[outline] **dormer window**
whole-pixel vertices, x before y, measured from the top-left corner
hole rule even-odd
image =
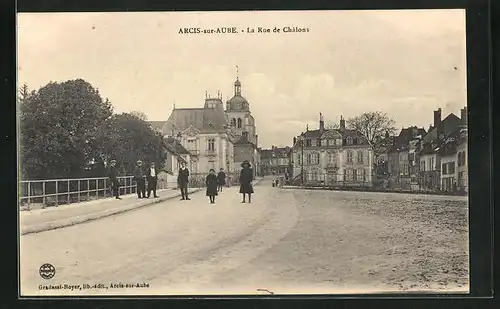
[[[317,146],[320,147],[322,146],[322,142],[321,139],[317,139]]]
[[[347,137],[346,141],[347,145],[352,145],[353,144],[353,140],[352,137]]]

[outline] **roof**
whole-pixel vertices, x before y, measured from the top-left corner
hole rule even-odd
[[[389,152],[395,152],[407,150],[409,145],[410,141],[418,138],[418,136],[423,137],[426,133],[425,129],[423,128],[419,128],[415,126],[407,128],[403,128],[400,133],[397,137],[396,136],[394,142],[392,145],[389,150]]]
[[[264,149],[260,150],[261,155],[261,159],[268,159],[272,158],[274,153],[274,157],[282,158],[286,158],[288,157],[291,150],[291,148],[289,147],[275,147],[271,149]]]
[[[174,109],[166,123],[164,125],[162,131],[164,135],[172,135],[173,131],[175,133],[181,132],[192,126],[194,127],[203,133],[219,132],[227,129],[228,124],[227,117],[223,109],[222,104],[216,106],[216,108],[192,108]]]
[[[459,127],[462,123],[461,119],[452,113],[451,113],[439,123],[437,127],[432,127],[429,131],[424,137],[424,141],[426,142],[430,142],[430,141],[439,139],[439,136],[437,134],[438,131],[445,136],[449,134]]]
[[[321,130],[317,129],[315,130],[308,130],[300,135],[304,138],[309,139],[320,139],[332,132],[339,134],[344,138],[349,137],[364,137],[364,135],[360,132],[356,130],[344,129],[345,130],[337,129],[327,129]],[[366,143],[360,143],[357,145],[363,145],[368,143],[365,138]]]
[[[249,110],[249,104],[247,100],[247,99],[240,95],[237,94],[227,101],[228,109],[233,110]]]
[[[251,145],[255,147],[256,147],[256,145],[248,140],[248,136],[247,135],[243,135],[233,144],[236,145]]]
[[[457,147],[463,140],[467,135],[467,130],[461,127],[458,127],[444,138],[440,142],[438,151],[441,156],[443,156],[452,155],[456,153],[457,149]]]
[[[179,141],[172,137],[167,137],[165,140],[168,149],[175,154],[190,154],[190,152],[184,147],[182,145]]]

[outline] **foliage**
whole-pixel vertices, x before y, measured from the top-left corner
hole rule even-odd
[[[130,112],[130,115],[134,116],[144,121],[147,121],[148,120],[146,114],[144,112],[138,111],[134,111]]]
[[[86,166],[91,159],[95,157],[98,146],[96,137],[102,126],[112,113],[112,107],[108,100],[103,101],[96,89],[87,82],[81,79],[77,79],[59,83],[52,82],[28,95],[27,86],[21,89],[20,106],[20,159],[23,178],[27,179],[73,177],[82,176]]]
[[[57,83],[52,82],[36,91],[30,93],[26,85],[21,86],[19,98],[20,108],[20,162],[22,179],[74,178],[79,177],[100,177],[105,176],[106,163],[115,158],[122,175],[130,175],[137,160],[141,159],[146,163],[155,162],[158,168],[162,169],[166,155],[166,146],[163,137],[149,126],[143,113],[113,115],[111,101],[101,99],[98,91],[87,82],[81,79]]]
[[[396,132],[396,128],[394,127],[395,121],[386,114],[380,111],[373,112],[367,112],[355,117],[353,117],[347,120],[347,124],[348,128],[360,131],[367,139],[371,144],[375,152],[378,148],[379,143],[383,140],[386,134],[392,135]]]

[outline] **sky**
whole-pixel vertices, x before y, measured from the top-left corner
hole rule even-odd
[[[327,124],[370,111],[383,111],[393,118],[398,129],[415,125],[427,129],[433,121],[433,111],[441,107],[443,118],[451,112],[460,117],[460,109],[466,106],[466,47],[464,10],[414,10],[410,11],[332,11],[256,12],[134,12],[110,13],[18,13],[18,85],[27,84],[30,90],[37,90],[51,81],[58,82],[81,78],[98,88],[102,97],[110,99],[116,113],[136,111],[143,111],[151,121],[167,121],[174,104],[178,108],[203,106],[206,92],[215,97],[219,90],[225,100],[232,97],[237,65],[242,86],[242,94],[249,102],[251,112],[255,119],[260,147],[291,145],[293,138],[306,129],[317,129],[321,111]],[[219,27],[236,27],[238,34],[179,34],[179,29],[186,27],[213,29]],[[246,28],[269,27],[272,33],[254,33],[240,32]],[[283,33],[283,27],[309,28],[308,32]],[[272,32],[275,27],[281,29],[279,33]]]

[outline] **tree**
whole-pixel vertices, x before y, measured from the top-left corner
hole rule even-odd
[[[19,97],[19,102],[22,103],[26,101],[29,97],[30,95],[28,87],[26,83],[24,83],[21,87],[19,91],[20,92]]]
[[[103,101],[97,90],[81,78],[60,83],[51,82],[23,99],[20,106],[21,164],[23,178],[27,179],[54,178],[69,178],[82,176],[86,167],[91,160],[95,158],[101,146],[97,137],[106,121],[112,114],[112,106],[108,100]],[[22,90],[21,97],[26,93]]]
[[[124,113],[117,115],[113,115],[106,124],[105,128],[102,132],[100,137],[103,147],[100,156],[106,163],[112,159],[116,160],[122,174],[131,174],[138,159],[148,163],[154,162],[160,171],[163,167],[166,156],[166,145],[163,136],[152,129],[147,122],[131,114]]]
[[[145,113],[140,111],[133,111],[129,114],[136,117],[144,121],[147,121],[147,117]]]
[[[371,144],[376,153],[378,149],[378,144],[382,141],[387,132],[391,135],[396,132],[396,128],[394,127],[395,121],[386,114],[380,111],[376,111],[374,112],[368,112],[364,113],[359,116],[354,117],[347,120],[347,124],[348,128],[360,131]]]
[[[331,130],[335,130],[340,128],[340,124],[337,122],[331,122],[326,125],[326,129]]]

